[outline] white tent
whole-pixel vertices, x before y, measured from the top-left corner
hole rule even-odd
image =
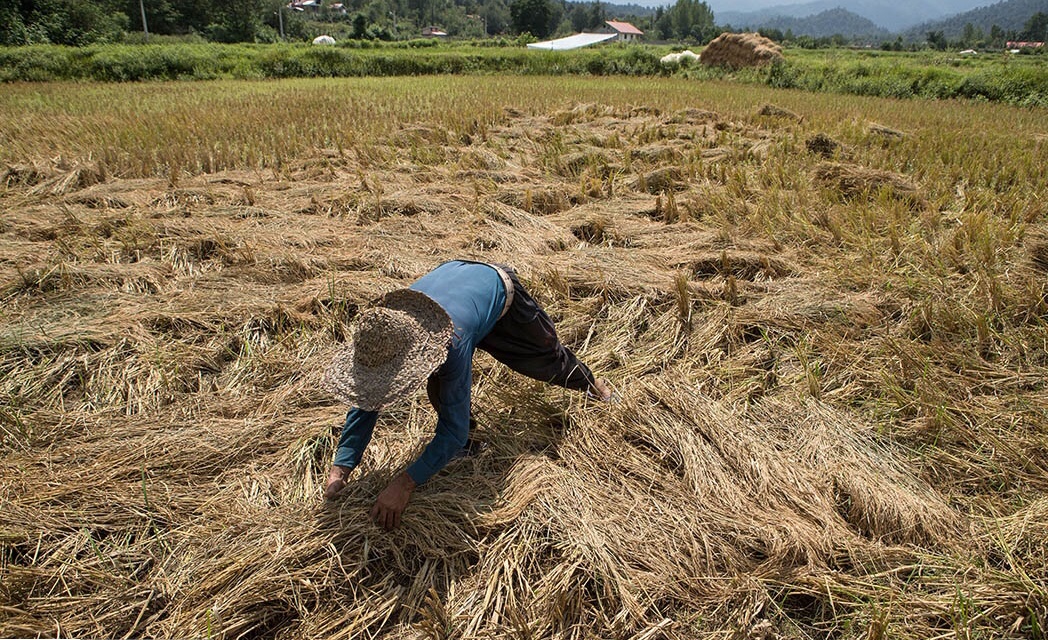
[[[606,34],[581,33],[570,36],[554,40],[528,44],[527,47],[532,49],[551,50],[567,50],[579,48],[603,42],[617,37],[617,33]]]
[[[330,36],[326,35],[319,35],[311,42],[315,45],[335,45],[335,39]]]

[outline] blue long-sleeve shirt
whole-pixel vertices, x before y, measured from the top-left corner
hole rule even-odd
[[[452,320],[454,331],[447,359],[436,372],[440,380],[440,405],[434,437],[417,460],[407,468],[407,473],[418,484],[422,484],[439,471],[465,446],[469,435],[473,354],[478,343],[492,330],[502,311],[506,297],[505,286],[497,272],[488,265],[452,260],[441,265],[412,284],[409,288],[426,294],[440,305]],[[348,413],[334,460],[335,465],[353,468],[357,466],[373,434],[378,412],[354,408]]]

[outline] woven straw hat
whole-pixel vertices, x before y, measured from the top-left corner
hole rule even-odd
[[[386,294],[371,308],[361,313],[351,343],[336,355],[325,375],[325,386],[341,401],[371,411],[376,411],[411,392],[446,360],[453,324],[445,310],[436,302],[423,293],[408,288]]]

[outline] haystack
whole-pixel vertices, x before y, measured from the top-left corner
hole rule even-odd
[[[735,69],[739,68],[765,65],[784,58],[781,47],[770,39],[764,37],[757,33],[723,33],[711,42],[700,55],[700,61],[704,64],[710,66],[722,66]]]
[[[825,158],[830,158],[842,149],[842,145],[832,138],[824,133],[819,132],[807,139],[805,143],[806,149],[810,152],[821,156]]]
[[[1035,233],[1028,239],[1027,246],[1027,250],[1030,261],[1033,267],[1044,272],[1048,272],[1048,235],[1041,233]]]
[[[846,196],[851,197],[874,195],[879,192],[886,192],[895,198],[919,204],[921,198],[916,185],[905,176],[891,172],[871,169],[857,165],[844,163],[822,162],[815,169],[816,180],[825,186],[836,189]]]
[[[18,164],[9,166],[0,173],[0,186],[8,187],[24,185],[31,186],[38,184],[48,178],[49,174],[48,170],[31,164]]]
[[[771,104],[763,104],[758,110],[757,115],[765,117],[774,117],[790,119],[800,122],[804,119],[798,114],[788,109]]]

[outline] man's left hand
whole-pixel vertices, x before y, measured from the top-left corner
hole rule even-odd
[[[405,472],[401,472],[379,495],[370,514],[373,521],[388,532],[400,526],[401,516],[409,501],[416,484],[414,480]]]
[[[336,465],[332,465],[329,474],[324,493],[325,500],[334,501],[338,495],[346,486],[348,477],[351,472],[351,468]]]

